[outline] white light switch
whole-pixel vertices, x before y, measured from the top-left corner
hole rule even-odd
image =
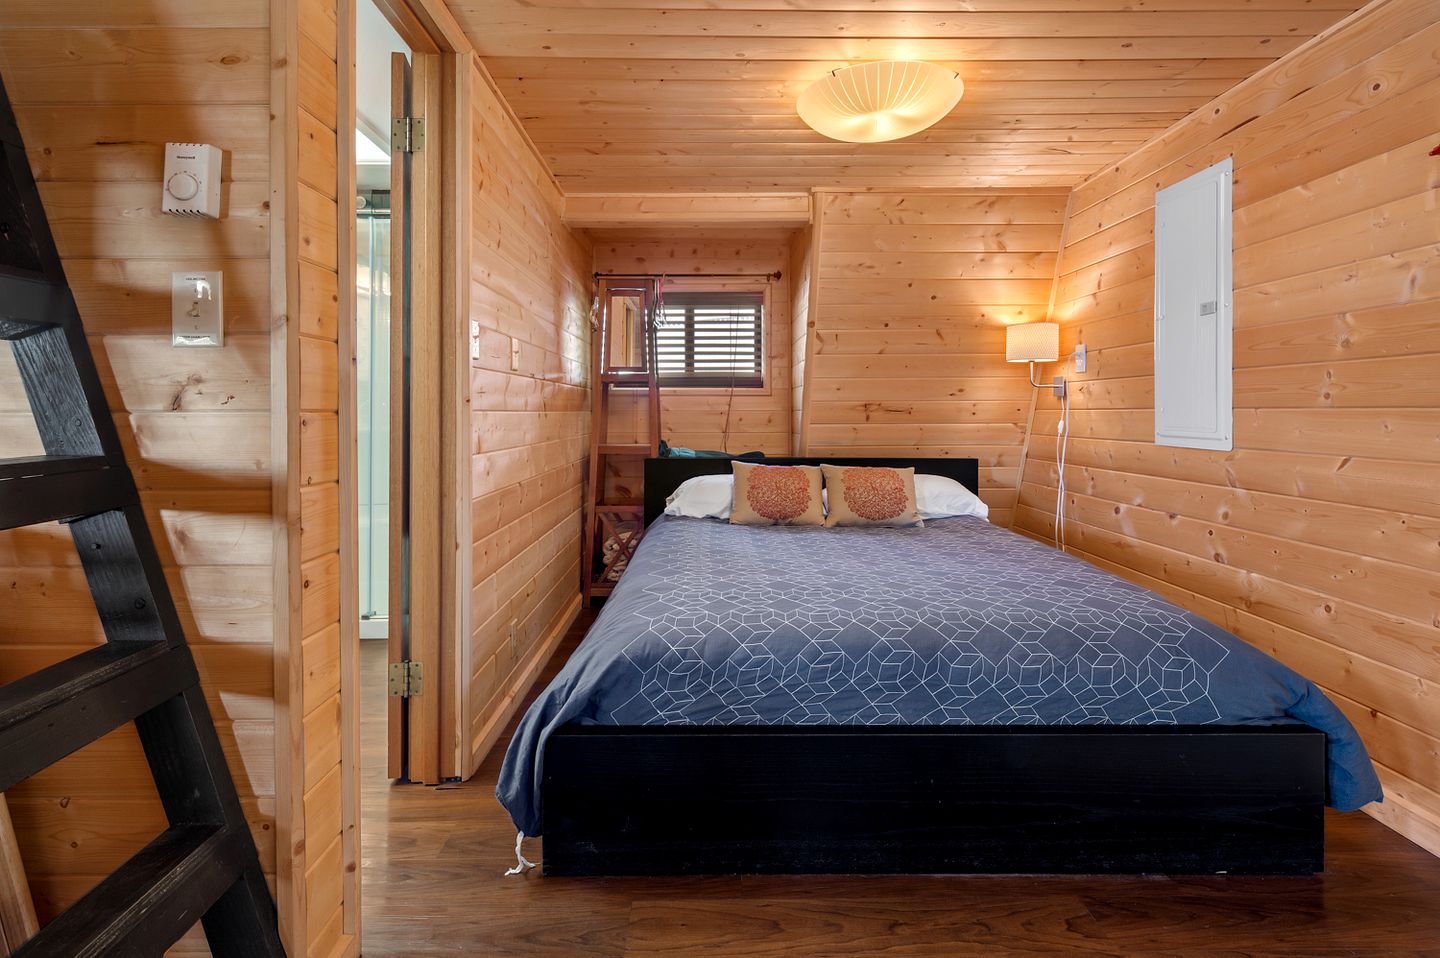
[[[172,273],[172,347],[217,347],[223,345],[223,273],[219,271]]]
[[[512,371],[517,371],[520,369],[521,349],[520,340],[512,338],[510,365]]]
[[[471,320],[469,324],[469,338],[470,356],[471,360],[478,360],[481,358],[480,351],[480,326],[478,321]]]

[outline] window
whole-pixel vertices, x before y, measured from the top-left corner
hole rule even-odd
[[[656,335],[659,378],[663,386],[759,388],[763,386],[763,293],[726,291],[722,292],[667,292],[663,297],[660,322]]]

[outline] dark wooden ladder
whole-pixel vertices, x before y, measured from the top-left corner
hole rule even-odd
[[[0,793],[129,721],[135,723],[169,827],[13,953],[12,958],[159,955],[200,920],[216,958],[282,956],[276,912],[177,614],[34,181],[10,102],[0,81],[0,339],[9,340],[46,454],[32,458],[0,460],[0,531],[61,520],[72,534],[107,640],[105,644],[0,687]]]

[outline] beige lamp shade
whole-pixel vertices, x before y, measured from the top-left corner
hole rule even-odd
[[[797,111],[804,122],[823,136],[847,142],[866,143],[896,140],[919,132],[933,125],[954,109],[964,93],[964,83],[953,70],[930,63],[914,61],[878,61],[836,70],[810,86],[799,97]]]
[[[1006,362],[1048,362],[1057,360],[1059,356],[1059,324],[1050,322],[1037,322],[1025,324],[1008,326],[1006,330]]]

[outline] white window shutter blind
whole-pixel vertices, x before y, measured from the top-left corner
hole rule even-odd
[[[758,387],[763,385],[763,294],[755,292],[667,292],[663,296],[657,337],[658,371],[662,385],[705,387]]]

